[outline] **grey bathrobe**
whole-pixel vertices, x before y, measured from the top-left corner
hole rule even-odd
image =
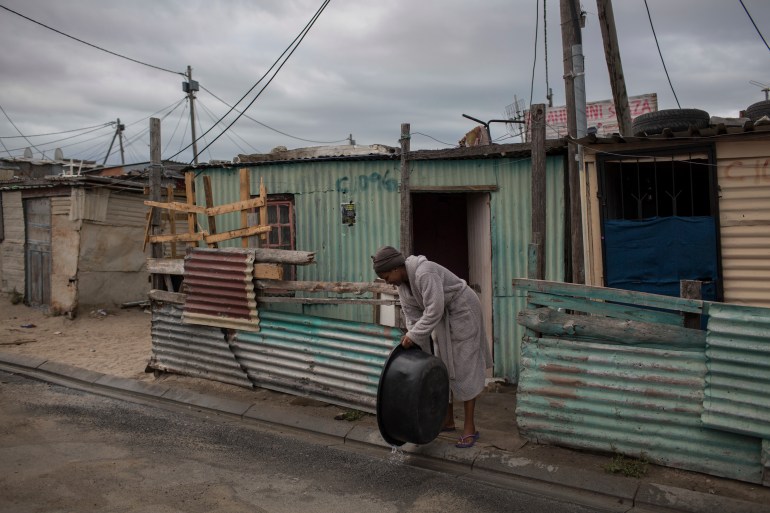
[[[399,297],[408,330],[407,335],[425,350],[429,350],[431,333],[435,330],[438,355],[446,365],[450,380],[450,387],[456,400],[465,401],[475,398],[483,389],[485,384],[485,370],[493,365],[486,337],[480,301],[475,292],[461,279],[445,268],[421,256],[409,256],[405,263],[409,281],[398,286]]]

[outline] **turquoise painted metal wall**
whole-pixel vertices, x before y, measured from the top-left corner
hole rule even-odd
[[[269,194],[294,194],[297,250],[316,251],[316,264],[298,268],[298,280],[341,281],[370,281],[374,279],[369,257],[381,244],[399,246],[400,222],[400,196],[399,192],[400,160],[394,159],[296,161],[250,166],[252,194],[257,194],[261,177]],[[524,304],[524,300],[515,296],[511,282],[514,277],[527,277],[527,251],[531,222],[531,160],[527,158],[486,158],[455,160],[416,160],[411,162],[411,184],[415,187],[439,186],[454,187],[492,185],[496,190],[490,194],[491,222],[495,375],[515,382],[518,378],[520,343],[524,332],[515,322],[516,314]],[[547,207],[546,275],[548,279],[562,280],[564,276],[565,189],[564,184],[564,162],[561,156],[547,157]],[[239,169],[212,168],[202,170],[196,181],[197,202],[204,205],[202,178],[204,174],[211,177],[215,205],[231,202],[238,198]],[[320,316],[351,320],[371,321],[372,308],[337,305],[305,305],[277,308]],[[357,205],[356,225],[349,227],[341,223],[340,204],[352,201]],[[217,217],[218,232],[239,228],[238,213]],[[236,240],[221,245],[238,246]]]
[[[532,203],[531,198],[531,158],[501,158],[445,161],[416,161],[411,163],[412,173],[409,181],[413,187],[438,186],[474,186],[493,185],[498,189],[490,194],[492,251],[493,310],[495,376],[507,378],[511,382],[518,382],[520,346],[525,330],[515,322],[517,313],[525,306],[524,295],[515,292],[512,286],[513,278],[527,277],[528,247],[530,240]],[[560,281],[565,278],[565,174],[563,157],[551,156],[546,161],[546,260],[546,279]]]

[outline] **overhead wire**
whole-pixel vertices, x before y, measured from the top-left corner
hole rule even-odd
[[[443,141],[436,139],[436,138],[424,133],[420,132],[412,132],[411,135],[421,135],[437,142],[444,145],[453,147],[457,146],[457,144],[447,143]]]
[[[95,125],[87,127],[56,132],[53,132],[41,134],[35,134],[31,135],[27,134],[26,137],[32,138],[33,137],[39,137],[69,133],[101,128],[116,124],[115,120],[98,125]],[[26,136],[16,135],[14,136],[0,136],[0,139],[8,139],[21,138]]]
[[[535,36],[533,48],[533,62],[531,80],[530,95],[530,99],[529,104],[531,108],[533,100],[534,85],[535,73],[537,58],[537,47],[539,28],[539,0],[535,0],[536,7],[536,11]]]
[[[770,46],[764,37],[744,3],[743,0],[738,0],[746,13],[759,36],[762,40],[766,47],[770,50]]]
[[[238,113],[242,113],[244,117],[270,130],[287,137],[305,142],[321,144],[333,144],[343,142],[347,140],[347,138],[333,141],[320,141],[302,138],[297,136],[292,135],[270,126],[254,118],[247,114],[243,113],[219,97],[211,91],[202,85],[199,87],[219,101],[236,112]]]
[[[0,4],[0,8],[5,10],[29,21],[54,32],[83,44],[112,55],[135,63],[162,71],[178,75],[186,76],[185,72],[180,72],[171,70],[158,66],[137,60],[132,58],[106,49],[78,38],[70,35],[20,13]]]
[[[248,152],[233,138],[236,137],[252,148],[255,152],[260,153],[260,151],[253,146],[247,141],[233,130],[231,130],[226,134],[231,141],[236,145],[240,151],[244,154]],[[211,121],[216,122],[218,118],[213,112],[198,99],[198,104],[205,112],[208,116]]]
[[[31,146],[41,153],[43,159],[47,159],[44,153],[33,144],[21,131],[6,112],[4,108],[0,104],[0,109],[7,119],[11,124],[24,139]]]
[[[325,0],[310,20],[290,44],[263,75],[235,105],[237,105],[266,78],[275,67],[278,66],[274,73],[258,92],[241,113],[228,125],[226,129],[222,132],[203,149],[199,153],[215,142],[227,130],[242,117],[246,110],[251,107],[256,100],[277,75],[278,73],[297,49],[315,23],[318,18],[328,5],[331,0]],[[235,108],[233,107],[220,119],[224,119]],[[202,135],[197,139],[200,140],[207,133],[213,129],[215,125]]]
[[[38,147],[44,147],[64,141],[72,139],[83,136],[90,133],[110,127],[110,123],[106,123],[108,124],[102,125],[82,133],[67,137],[59,139],[38,143]],[[22,150],[25,148],[17,148],[9,151],[15,151]]]
[[[672,92],[676,101],[678,108],[681,109],[681,106],[675,91],[668,71],[663,57],[653,23],[651,16],[650,11],[647,0],[644,0],[644,2],[648,16],[653,35],[658,51],[664,70],[670,86]]]

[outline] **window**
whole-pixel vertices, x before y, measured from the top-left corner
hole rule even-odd
[[[614,219],[637,220],[661,217],[693,217],[714,215],[714,174],[708,154],[703,151],[673,155],[615,157],[603,160],[601,168],[603,177],[601,195],[605,219]]]
[[[295,250],[294,215],[294,200],[292,195],[269,195],[267,208],[268,224],[272,227],[266,240],[259,240],[258,246],[264,248],[291,250]],[[291,265],[284,265],[284,280],[295,280],[295,267]],[[260,225],[259,213],[259,209],[255,209],[255,215],[256,223]]]

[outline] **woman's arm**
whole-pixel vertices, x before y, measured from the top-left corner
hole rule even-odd
[[[427,343],[432,332],[438,324],[443,316],[444,312],[444,304],[443,281],[442,277],[437,273],[425,273],[418,278],[412,286],[417,287],[421,294],[423,299],[424,308],[417,319],[412,326],[408,326],[408,331],[405,337],[418,344],[423,346]],[[405,311],[407,318],[410,314]]]

